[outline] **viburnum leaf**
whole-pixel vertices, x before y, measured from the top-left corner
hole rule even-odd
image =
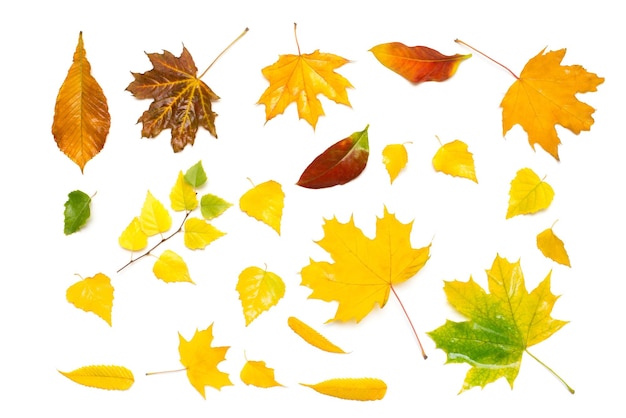
[[[187,265],[183,259],[176,253],[170,250],[165,250],[158,258],[153,267],[153,272],[156,277],[168,283],[177,282],[187,282],[194,283],[190,276]]]
[[[449,303],[469,320],[462,322],[447,321],[444,325],[429,333],[439,348],[447,352],[447,363],[468,363],[471,367],[466,376],[461,392],[476,386],[482,387],[504,376],[512,388],[518,374],[524,351],[547,368],[548,367],[529,352],[528,348],[545,340],[564,326],[568,322],[554,319],[550,316],[554,305],[558,297],[552,294],[550,287],[550,273],[530,294],[526,289],[523,273],[519,261],[512,263],[497,255],[490,270],[486,270],[489,294],[470,277],[468,282],[446,281],[444,288]],[[573,390],[561,378],[548,368],[573,394]]]
[[[563,241],[554,233],[552,227],[543,231],[537,235],[536,240],[537,246],[544,256],[549,258],[556,262],[566,266],[571,267],[570,260]]]
[[[308,188],[315,189],[330,187],[347,183],[360,175],[365,168],[368,160],[369,152],[368,131],[369,125],[367,125],[363,131],[356,132],[332,145],[314,159],[303,172],[296,185]]]
[[[56,100],[52,131],[55,140],[60,150],[79,166],[82,172],[86,163],[103,149],[110,127],[110,117],[106,98],[101,87],[91,74],[91,66],[86,57],[82,36],[82,32],[80,32],[77,46],[73,58],[73,62],[60,89]]]
[[[201,214],[204,218],[208,220],[213,219],[221,215],[225,211],[232,206],[232,204],[217,196],[212,194],[207,194],[202,196],[200,203]]]
[[[143,231],[141,222],[139,217],[135,217],[122,233],[119,238],[118,241],[121,247],[130,251],[138,251],[146,247],[148,243],[148,237],[144,231]]]
[[[257,267],[248,267],[241,272],[236,286],[242,305],[245,321],[247,326],[262,313],[278,303],[285,293],[285,285],[282,279],[277,275],[264,269]]]
[[[242,369],[240,375],[241,381],[247,385],[252,385],[261,388],[267,388],[279,386],[283,386],[275,380],[274,373],[274,369],[267,367],[265,361],[257,361],[247,360]]]
[[[383,399],[386,393],[387,387],[385,382],[376,378],[338,378],[328,380],[314,384],[305,384],[301,383],[302,386],[308,387],[322,394],[348,400],[369,401],[379,400]]]
[[[88,312],[92,312],[104,320],[111,326],[112,322],[111,320],[114,294],[114,290],[109,277],[101,273],[97,273],[94,277],[88,277],[74,284],[67,289],[66,294],[67,301],[78,308]]]
[[[179,332],[179,345],[180,361],[186,369],[188,379],[192,386],[206,399],[205,390],[205,386],[210,386],[218,390],[225,386],[232,385],[228,374],[219,370],[217,365],[225,359],[226,352],[230,347],[226,346],[220,347],[212,347],[213,337],[212,331],[213,323],[206,329],[201,331],[197,330],[191,340],[187,341]]]
[[[518,215],[535,213],[548,208],[552,201],[554,196],[554,191],[550,185],[538,177],[536,173],[529,168],[523,168],[518,171],[515,177],[511,182],[511,187],[509,193],[510,198],[506,216],[507,219]]]
[[[199,249],[203,249],[212,242],[226,234],[219,230],[209,223],[202,219],[196,218],[190,218],[185,221],[184,228],[184,243],[187,248],[194,250]]]
[[[207,177],[206,173],[203,168],[201,161],[197,161],[199,162],[195,164],[187,170],[184,176],[186,181],[195,188],[202,186],[207,181]]]
[[[432,160],[433,166],[435,170],[453,176],[466,178],[478,183],[475,172],[474,162],[472,153],[468,151],[467,144],[459,140],[455,140],[442,145],[438,150]]]
[[[180,170],[177,180],[170,193],[170,200],[172,209],[176,211],[190,211],[194,209],[198,206],[198,201],[196,196],[196,192],[193,186],[186,181],[182,172]]]
[[[127,390],[134,384],[134,377],[131,371],[125,367],[113,365],[93,365],[91,366],[85,366],[74,370],[70,372],[59,371],[62,375],[75,382],[85,386],[108,390]]]
[[[262,74],[270,84],[257,103],[265,105],[266,121],[270,120],[276,116],[283,113],[289,104],[296,101],[299,118],[304,119],[315,129],[319,116],[325,115],[320,100],[316,97],[321,94],[339,104],[351,106],[346,89],[353,87],[347,79],[333,71],[349,62],[344,58],[333,54],[320,52],[316,50],[310,54],[302,54],[296,38],[296,42],[298,49],[298,55],[280,55],[277,62],[262,69]],[[294,23],[294,35],[296,27]]]
[[[346,352],[331,342],[325,337],[317,331],[294,316],[288,318],[288,325],[293,331],[305,341],[315,347],[327,352],[345,354]]]
[[[398,175],[404,168],[408,161],[408,156],[406,148],[404,144],[387,144],[382,152],[383,162],[390,177],[390,183],[394,182]]]
[[[79,190],[75,190],[68,194],[68,199],[64,205],[65,208],[64,213],[64,230],[65,236],[76,232],[85,225],[90,216],[90,209],[91,197]]]
[[[280,235],[281,223],[285,195],[280,184],[272,179],[256,186],[249,190],[240,197],[239,204],[241,210],[250,216],[266,224],[272,228]]]
[[[139,219],[142,231],[148,236],[151,236],[164,233],[170,229],[172,222],[171,216],[163,204],[152,195],[150,191],[148,191],[143,205]]]
[[[460,63],[471,56],[471,54],[465,55],[456,54],[449,56],[444,55],[434,49],[424,46],[416,46],[410,47],[398,42],[391,42],[378,45],[370,49],[371,51],[381,64],[413,83],[417,83],[429,81],[445,81],[454,75]]]

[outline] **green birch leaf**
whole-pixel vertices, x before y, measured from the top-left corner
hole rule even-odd
[[[207,194],[202,196],[200,206],[202,215],[205,219],[209,220],[215,218],[219,216],[230,207],[232,206],[232,204],[217,196],[212,194]]]
[[[90,206],[91,200],[90,196],[79,190],[75,190],[68,194],[68,199],[64,205],[65,206],[64,217],[64,231],[65,235],[73,234],[83,227],[90,216]]]
[[[197,163],[188,169],[184,176],[185,180],[192,186],[195,188],[202,186],[207,180],[207,176],[203,168],[201,160]]]

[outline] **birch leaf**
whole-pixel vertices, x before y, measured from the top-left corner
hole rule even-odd
[[[408,161],[408,156],[406,148],[404,144],[389,144],[382,150],[383,162],[390,177],[390,183],[393,183],[399,174],[405,167]]]
[[[478,183],[476,178],[474,162],[472,153],[468,151],[468,145],[459,139],[445,144],[440,147],[433,158],[432,163],[435,170],[453,176],[466,178]]]
[[[552,228],[548,228],[537,235],[536,241],[538,249],[542,252],[544,256],[549,258],[556,262],[566,266],[571,267],[570,260],[563,241],[554,233]]]
[[[189,273],[188,268],[182,257],[170,250],[165,250],[158,258],[153,267],[153,272],[156,277],[168,283],[177,282],[186,282],[193,283]]]
[[[150,191],[148,191],[143,205],[139,219],[143,232],[148,236],[164,233],[170,229],[172,222],[171,216],[163,204],[152,195]]]
[[[282,279],[277,275],[264,269],[257,267],[248,267],[241,272],[236,286],[242,305],[244,315],[247,326],[262,313],[278,303],[285,293],[285,285]]]
[[[111,326],[112,324],[111,320],[114,294],[114,289],[110,281],[109,277],[101,273],[97,273],[94,277],[88,277],[74,284],[67,289],[66,294],[67,301],[78,308],[88,312],[92,312],[104,320]]]
[[[90,209],[91,197],[79,190],[75,190],[68,194],[68,199],[64,205],[65,208],[64,213],[64,230],[65,236],[76,232],[85,225],[90,216]]]
[[[285,196],[281,184],[271,179],[252,188],[242,195],[239,202],[241,210],[250,216],[266,224],[272,228],[280,235],[281,222]]]
[[[210,220],[215,218],[219,216],[229,208],[233,205],[232,204],[217,196],[212,194],[207,194],[202,196],[200,203],[201,214],[205,219]]]
[[[192,187],[197,188],[201,186],[206,183],[207,179],[207,175],[203,168],[202,162],[198,160],[198,162],[188,169],[184,175],[185,179]]]
[[[194,209],[198,206],[198,202],[195,191],[193,186],[186,181],[181,170],[178,175],[177,180],[170,193],[170,200],[172,209],[176,211],[190,211]]]
[[[184,242],[186,247],[193,250],[200,249],[204,249],[205,247],[225,234],[204,220],[197,218],[190,218],[185,221],[184,228]]]
[[[122,233],[118,239],[119,244],[121,247],[130,251],[138,251],[146,247],[148,243],[148,237],[142,228],[141,222],[139,217],[135,217]]]
[[[267,367],[265,361],[257,361],[247,360],[241,371],[240,376],[243,383],[261,388],[267,388],[279,386],[283,386],[275,380],[274,373],[274,369]]]
[[[550,185],[538,177],[536,173],[529,168],[523,168],[518,171],[515,177],[511,182],[511,187],[509,193],[510,198],[506,216],[507,219],[518,215],[531,214],[547,209],[553,200],[554,192]]]

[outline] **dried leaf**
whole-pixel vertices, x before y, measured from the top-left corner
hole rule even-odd
[[[123,366],[107,365],[93,365],[79,368],[70,372],[65,372],[59,371],[62,375],[75,382],[85,386],[102,389],[111,390],[127,390],[134,384],[134,377],[131,371]]]
[[[148,236],[151,236],[164,233],[170,229],[172,222],[171,216],[163,204],[152,195],[150,191],[148,191],[143,205],[139,219],[142,231]]]
[[[76,232],[85,225],[90,216],[90,209],[91,197],[79,190],[75,190],[68,194],[68,199],[64,205],[65,208],[64,213],[64,230],[65,236]]]
[[[269,180],[256,186],[249,190],[241,196],[239,203],[241,210],[250,216],[266,224],[271,227],[280,235],[282,213],[284,205],[284,194],[281,184],[273,180]]]
[[[389,144],[382,150],[383,162],[390,177],[390,183],[394,182],[400,172],[406,165],[408,161],[408,156],[406,148],[404,144]]]
[[[544,256],[549,258],[556,262],[566,266],[571,267],[570,260],[563,241],[554,233],[552,228],[548,228],[537,235],[536,241],[538,249],[542,252]]]
[[[135,217],[122,233],[118,240],[119,244],[121,247],[130,251],[138,251],[146,247],[148,243],[148,237],[142,228],[141,222],[139,217]]]
[[[194,283],[191,278],[187,266],[182,257],[170,250],[165,250],[158,258],[153,267],[153,272],[156,277],[168,283],[177,282],[187,282]]]
[[[265,361],[255,361],[247,360],[241,371],[240,375],[241,381],[247,385],[251,385],[262,388],[268,388],[282,385],[275,380],[274,373],[274,369],[267,367]]]
[[[198,206],[198,201],[196,196],[196,192],[193,186],[186,181],[182,172],[180,170],[177,180],[170,193],[170,200],[172,209],[176,211],[190,211],[194,209]]]
[[[212,194],[207,194],[202,196],[200,204],[201,213],[204,218],[208,220],[213,219],[221,215],[225,211],[232,206],[232,204],[217,196]]]
[[[280,299],[284,296],[285,290],[285,285],[282,279],[277,275],[264,269],[257,267],[248,267],[241,272],[236,286],[242,305],[244,315],[247,326],[263,312],[276,305]]]
[[[201,160],[188,169],[184,176],[186,181],[195,188],[202,186],[207,180],[207,176],[203,168]]]
[[[478,183],[476,177],[473,156],[468,150],[467,144],[459,140],[455,140],[441,146],[436,153],[432,161],[435,170],[453,176],[466,178]]]
[[[88,277],[74,284],[67,289],[66,294],[67,301],[78,308],[88,312],[92,312],[104,320],[111,326],[112,322],[111,320],[114,294],[114,290],[109,277],[101,273],[97,273],[94,277]]]
[[[368,401],[381,400],[386,395],[387,386],[384,381],[374,378],[339,378],[328,380],[314,384],[300,384],[304,386],[309,387],[322,394],[348,400]]]
[[[552,201],[554,196],[554,192],[551,186],[542,180],[529,168],[523,168],[518,171],[515,178],[511,182],[511,186],[509,194],[510,198],[506,216],[507,219],[518,215],[535,213],[548,208]]]
[[[317,331],[294,316],[288,318],[288,325],[295,333],[308,343],[315,347],[327,352],[345,354],[346,352],[331,342],[325,337]]]
[[[203,249],[212,242],[225,235],[225,233],[219,230],[204,220],[197,218],[190,218],[185,221],[184,228],[184,242],[186,247],[193,250],[198,249]]]

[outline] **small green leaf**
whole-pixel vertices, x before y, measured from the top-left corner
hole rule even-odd
[[[232,204],[215,195],[211,194],[207,194],[201,197],[201,212],[203,217],[208,220],[215,218],[219,216],[230,207],[232,206]]]
[[[188,169],[184,176],[185,180],[191,185],[195,188],[202,186],[207,180],[207,176],[203,168],[201,160],[197,163]]]
[[[69,193],[67,202],[64,204],[65,208],[64,215],[64,231],[65,235],[69,235],[77,231],[83,227],[90,216],[90,208],[91,198],[83,192],[79,190],[76,190]]]

